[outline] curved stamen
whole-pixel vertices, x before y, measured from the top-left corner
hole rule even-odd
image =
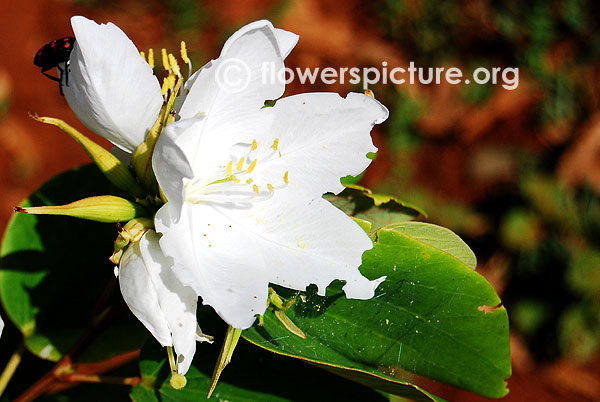
[[[283,183],[276,185],[269,183],[262,189],[256,184],[251,176],[258,163],[263,164],[282,156],[277,147],[280,139],[276,138],[268,153],[261,155],[254,155],[258,149],[258,142],[254,140],[245,155],[236,160],[232,159],[224,166],[220,166],[218,170],[208,177],[193,179],[186,183],[185,198],[187,202],[198,203],[204,202],[234,204],[238,206],[245,206],[249,203],[257,202],[270,198],[276,190],[283,188],[289,184],[288,170],[283,174],[282,179]]]

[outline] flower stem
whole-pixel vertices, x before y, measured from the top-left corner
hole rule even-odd
[[[25,350],[24,342],[21,342],[13,354],[10,358],[4,370],[0,376],[0,396],[2,395],[7,386],[15,372],[22,359],[23,354]]]
[[[140,377],[125,377],[107,376],[103,376],[91,374],[79,374],[75,373],[63,377],[60,381],[73,382],[105,383],[118,384],[135,386],[140,384],[142,380]]]
[[[57,362],[53,369],[30,387],[14,401],[17,402],[28,402],[32,401],[49,390],[56,382],[67,376],[74,367],[74,362],[79,356],[93,341],[100,333],[111,325],[120,314],[119,311],[107,307],[93,320],[91,325],[67,354],[63,356],[59,362]]]

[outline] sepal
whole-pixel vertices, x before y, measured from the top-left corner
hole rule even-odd
[[[135,218],[147,215],[147,211],[139,205],[133,202],[120,197],[108,195],[85,198],[65,205],[55,206],[21,207],[14,207],[15,212],[40,215],[57,215],[68,216],[100,222],[108,223],[125,222]]]
[[[68,134],[82,146],[108,180],[117,187],[134,198],[144,198],[146,195],[144,190],[136,180],[134,176],[131,172],[115,155],[81,133],[73,127],[61,120],[56,118],[32,116],[36,121],[57,126]]]

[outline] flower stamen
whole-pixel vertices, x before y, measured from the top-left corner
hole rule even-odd
[[[172,89],[175,86],[176,82],[176,75],[172,73],[171,73],[166,77],[164,77],[163,82],[162,88],[161,89],[163,96],[166,96],[167,92]]]
[[[170,73],[171,73],[170,64],[169,66],[169,61],[166,49],[164,48],[161,49],[162,62],[164,70]]]
[[[181,41],[180,47],[180,51],[181,57],[185,64],[189,64],[189,61],[187,53],[187,49],[185,41]]]
[[[181,41],[180,51],[181,57],[184,63],[188,65],[188,79],[192,74],[192,65],[191,61],[188,56],[187,51],[187,49],[185,41]]]
[[[257,163],[257,159],[254,159],[250,165],[247,170],[247,173],[250,174],[252,173]]]
[[[176,59],[172,53],[169,53],[168,55],[168,59],[170,68],[177,76],[181,76],[181,75],[177,60]]]
[[[273,145],[271,147],[273,150],[278,151],[279,138],[276,138],[274,141]]]
[[[155,64],[153,48],[149,48],[148,51],[148,63],[153,70],[155,65]]]
[[[241,172],[242,170],[245,159],[243,156],[239,161],[236,168],[236,172]]]

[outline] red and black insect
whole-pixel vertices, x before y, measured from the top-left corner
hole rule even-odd
[[[46,44],[38,50],[34,58],[34,64],[39,67],[41,67],[42,74],[59,83],[60,94],[63,95],[62,86],[63,74],[65,78],[65,85],[68,85],[68,62],[76,39],[72,37],[64,37],[50,42]],[[59,77],[55,77],[45,72],[55,67],[59,70]],[[66,63],[64,69],[61,67],[61,63]]]

